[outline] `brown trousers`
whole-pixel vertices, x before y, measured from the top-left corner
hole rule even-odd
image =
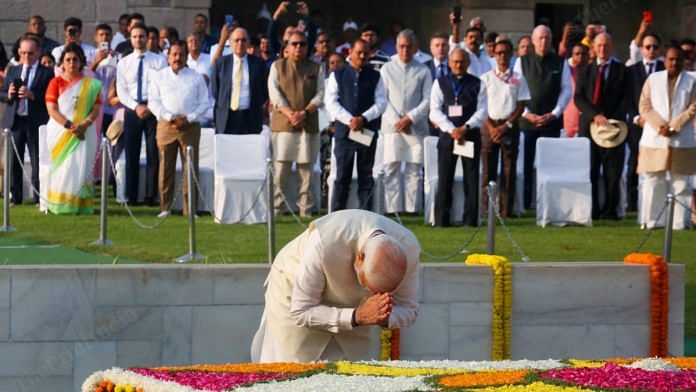
[[[516,174],[516,167],[519,150],[520,131],[516,123],[515,126],[507,131],[503,140],[500,144],[494,142],[485,127],[481,127],[482,148],[481,152],[482,170],[482,185],[481,212],[482,216],[487,216],[488,202],[488,185],[489,181],[497,181],[499,201],[499,207],[500,213],[503,218],[509,217],[512,213],[514,205],[515,196]],[[498,165],[500,154],[502,152],[502,169],[499,177],[498,173]],[[493,120],[494,125],[498,125],[502,122]]]
[[[173,129],[168,121],[158,121],[156,137],[160,163],[159,170],[160,211],[169,211],[172,205],[174,195],[177,191],[174,187],[177,157],[177,153],[181,154],[183,177],[183,211],[184,215],[188,215],[188,205],[187,201],[188,193],[188,185],[186,171],[186,163],[188,158],[186,155],[186,146],[193,146],[194,156],[194,168],[197,178],[198,174],[199,156],[198,156],[201,131],[200,124],[197,122],[189,124],[182,129]],[[197,196],[196,187],[194,187],[194,200],[197,201]]]

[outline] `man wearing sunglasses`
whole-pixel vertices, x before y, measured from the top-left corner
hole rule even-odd
[[[283,195],[288,195],[292,163],[296,163],[301,183],[299,191],[298,205],[301,216],[310,216],[314,203],[311,191],[311,183],[312,169],[318,156],[319,142],[318,110],[323,104],[324,81],[320,65],[307,58],[307,39],[304,33],[296,31],[291,34],[288,40],[289,56],[277,61],[271,66],[268,83],[269,96],[272,106],[271,124],[273,160],[277,184],[275,198],[275,211],[279,212],[283,206]]]
[[[665,69],[663,61],[660,58],[661,38],[657,35],[653,33],[644,34],[640,43],[640,52],[642,59],[629,67],[628,69],[633,82],[633,94],[629,111],[629,117],[627,122],[629,125],[629,132],[627,138],[627,142],[630,151],[628,160],[627,175],[627,211],[632,212],[637,211],[638,191],[638,176],[636,172],[638,161],[639,142],[641,138],[645,121],[639,114],[639,103],[642,89],[645,82],[651,74]]]

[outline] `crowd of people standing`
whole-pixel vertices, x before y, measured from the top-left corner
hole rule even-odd
[[[517,40],[488,30],[479,16],[466,23],[452,12],[446,29],[429,37],[429,53],[423,52],[416,32],[399,24],[392,25],[393,39],[384,38],[378,25],[344,22],[339,43],[304,2],[282,2],[268,20],[267,33],[253,36],[235,20],[226,21],[217,40],[208,33],[208,16],[196,14],[190,34],[181,37],[175,28],[148,26],[143,14],[121,14],[116,32],[108,24],[98,24],[92,46],[82,36],[82,20],[72,17],[65,19],[63,44],[45,36],[45,22],[39,14],[29,18],[27,33],[18,38],[7,62],[0,53],[3,80],[0,98],[8,107],[2,122],[7,123],[20,156],[28,149],[32,167],[38,167],[39,127],[47,124],[47,147],[51,157],[51,178],[47,194],[49,211],[61,214],[90,213],[93,195],[92,168],[101,134],[110,138],[115,159],[125,155],[125,199],[131,204],[159,205],[162,217],[171,214],[177,153],[186,163],[186,146],[193,146],[197,171],[201,126],[211,126],[218,134],[258,134],[268,125],[277,183],[275,213],[284,213],[283,195],[288,193],[293,165],[299,174],[298,209],[301,216],[311,216],[317,203],[312,192],[312,169],[321,158],[325,183],[332,154],[335,161],[334,190],[330,205],[333,211],[345,209],[355,165],[360,206],[367,207],[374,189],[373,172],[378,137],[384,139],[385,213],[419,214],[423,208],[424,137],[437,136],[438,185],[434,202],[435,226],[449,226],[456,222],[475,227],[488,202],[486,185],[493,179],[500,185],[499,207],[502,217],[513,217],[518,155],[523,150],[523,208],[533,208],[536,139],[543,137],[588,137],[593,219],[622,220],[623,212],[640,210],[639,222],[646,227],[660,226],[657,215],[668,191],[678,196],[675,228],[691,227],[692,219],[686,206],[693,206],[696,165],[696,76],[694,69],[696,46],[692,39],[665,41],[645,18],[629,46],[629,59],[619,60],[610,29],[593,21],[586,26],[577,21],[566,22],[558,48],[554,47],[551,29],[542,23]],[[455,167],[461,159],[465,196],[463,217],[452,217]],[[15,156],[10,193],[14,205],[23,203],[22,172]],[[138,200],[142,137],[146,147],[145,199]],[[626,206],[621,206],[621,180],[626,172]],[[298,23],[282,26],[279,20],[290,13]],[[32,172],[32,186],[40,188],[38,170]],[[322,110],[330,121],[320,124]]]

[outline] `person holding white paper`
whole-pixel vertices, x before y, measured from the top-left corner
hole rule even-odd
[[[380,118],[387,105],[383,83],[378,72],[368,66],[369,54],[369,44],[361,39],[354,42],[349,54],[349,64],[334,71],[328,78],[325,93],[325,105],[331,117],[335,119],[334,150],[337,171],[335,177],[334,193],[331,202],[332,211],[338,211],[346,208],[354,161],[357,157],[358,197],[361,209],[369,209],[374,180],[372,174],[376,148],[376,133],[368,147],[351,139],[348,135],[365,130],[376,131],[380,128]]]
[[[435,203],[435,226],[442,227],[451,226],[450,213],[453,199],[452,190],[456,165],[458,158],[456,144],[463,145],[462,162],[464,177],[464,194],[465,200],[463,222],[464,226],[478,226],[478,202],[479,168],[481,144],[480,128],[487,117],[487,95],[485,86],[479,78],[467,73],[469,62],[469,56],[463,49],[457,48],[450,54],[449,63],[451,74],[439,78],[433,84],[430,101],[430,120],[440,128],[438,144],[438,186]],[[473,146],[473,156],[470,152]]]
[[[429,125],[427,120],[432,79],[428,67],[413,59],[417,48],[416,34],[409,28],[398,33],[396,46],[397,56],[381,68],[380,73],[384,84],[388,102],[383,118],[381,130],[384,137],[385,201],[385,211],[391,213],[404,211],[415,214],[420,211],[423,179],[422,169],[423,161],[423,138],[429,134]],[[401,191],[402,187],[400,174],[403,161],[405,164],[404,192]]]

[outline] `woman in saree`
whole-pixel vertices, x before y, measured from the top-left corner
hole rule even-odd
[[[79,45],[70,43],[66,46],[60,58],[59,63],[63,71],[61,75],[54,78],[49,84],[46,94],[46,102],[50,119],[47,125],[47,145],[51,158],[51,165],[48,189],[48,210],[55,214],[75,215],[80,214],[92,214],[94,193],[92,171],[95,158],[98,138],[94,123],[99,114],[101,103],[101,81],[84,75],[82,71],[86,62],[84,52]]]

